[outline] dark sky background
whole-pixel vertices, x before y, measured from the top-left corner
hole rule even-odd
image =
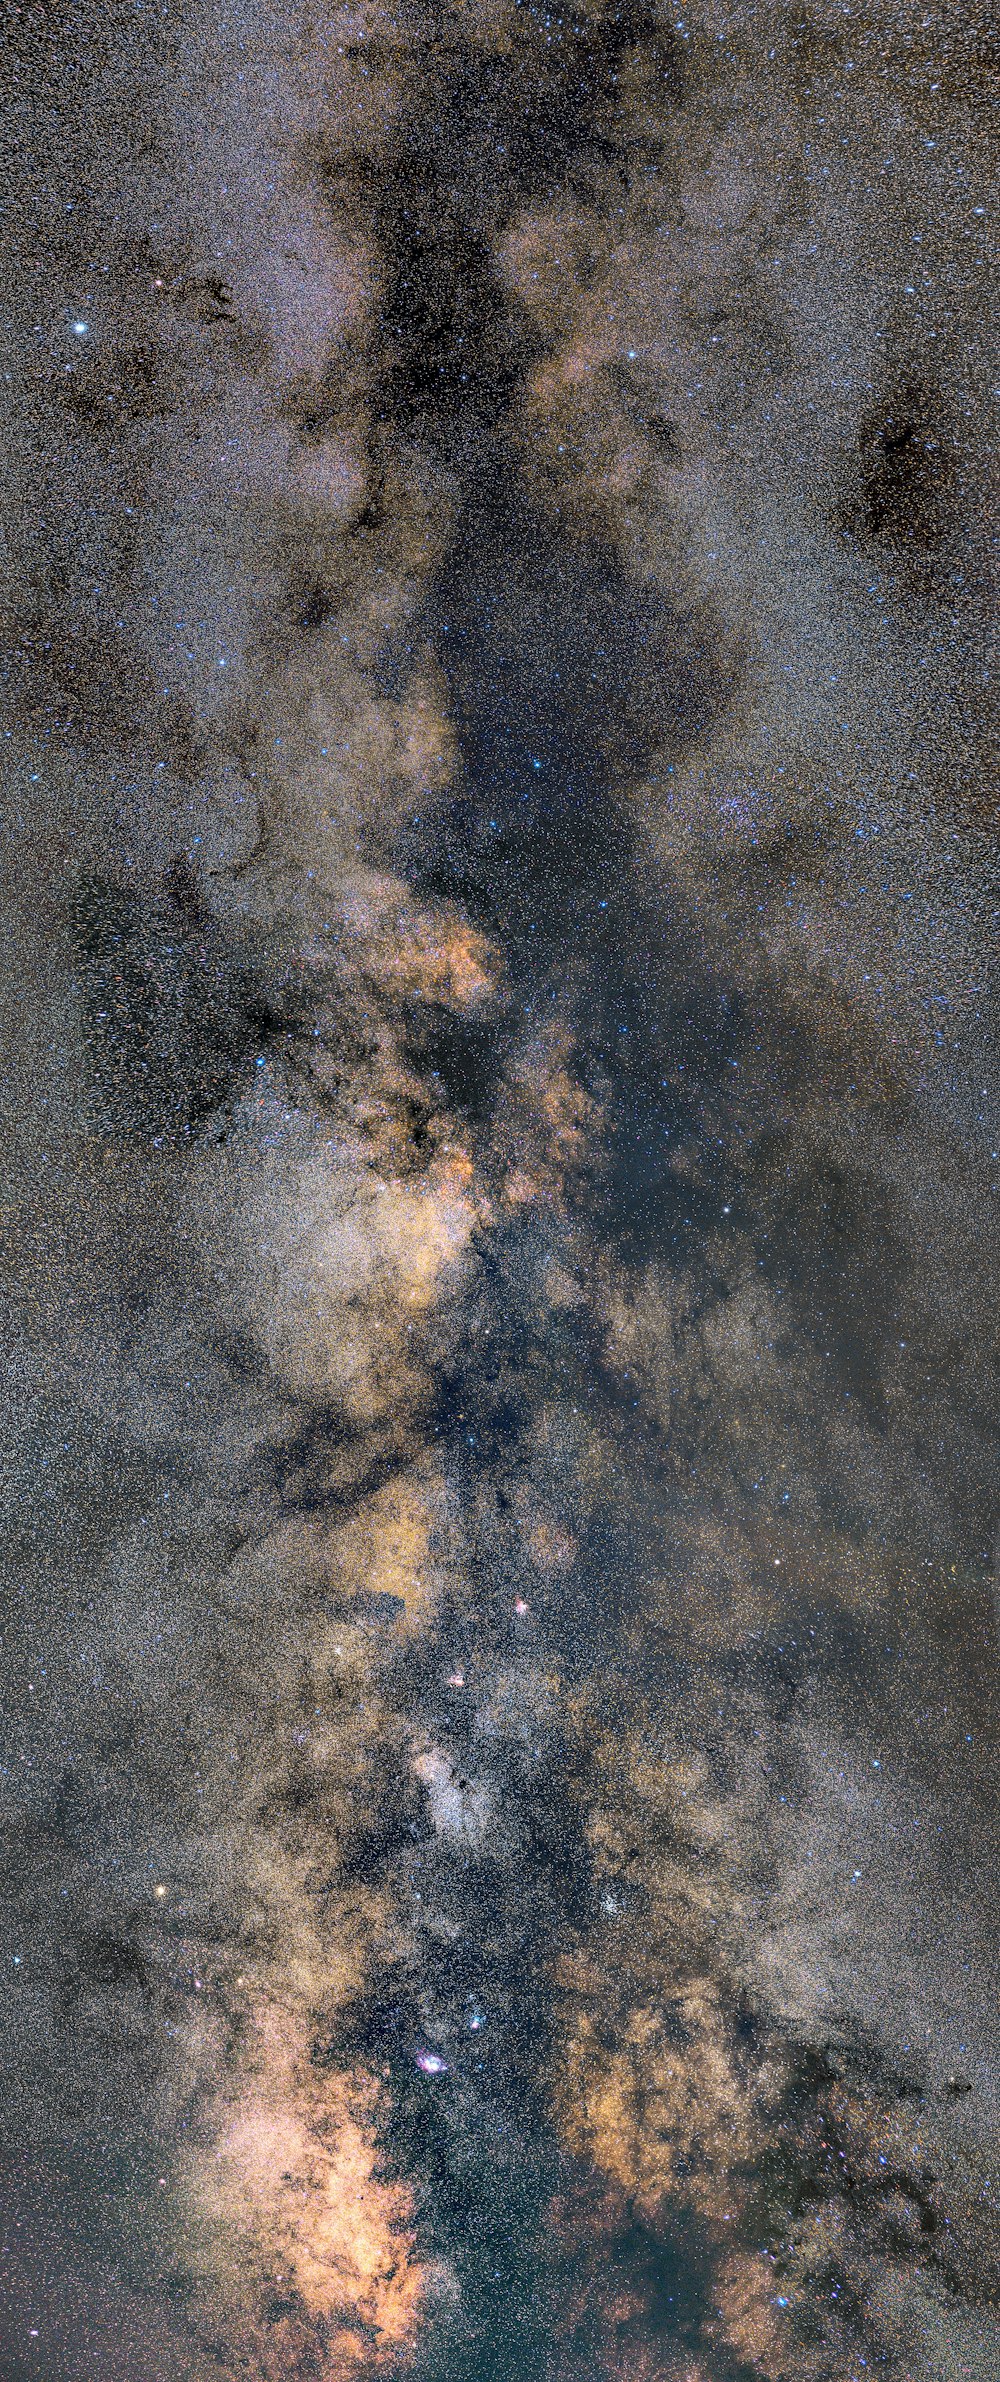
[[[550,9],[482,0],[456,10],[54,5],[13,11],[5,32],[3,742],[3,1858],[0,2382],[993,2382],[1000,2365],[997,2046],[996,871],[995,40],[984,19],[926,8]]]

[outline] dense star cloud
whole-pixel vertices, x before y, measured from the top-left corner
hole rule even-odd
[[[1000,2366],[996,2067],[997,1224],[994,295],[995,41],[984,19],[925,9],[535,6],[96,9],[16,11],[6,31],[4,752],[4,1531],[2,2382],[473,2382],[957,2382]]]

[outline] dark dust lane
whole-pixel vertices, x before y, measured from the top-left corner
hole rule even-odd
[[[20,17],[7,35],[4,954],[4,2108],[1,2382],[524,2382],[991,2382],[1000,2362],[996,2209],[996,1183],[993,359],[988,346],[995,58],[986,29],[938,12],[541,8],[202,10],[182,0],[161,13]]]

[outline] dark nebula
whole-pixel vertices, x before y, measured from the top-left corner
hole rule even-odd
[[[994,270],[996,43],[979,19],[940,9],[541,7],[96,8],[15,10],[5,31],[4,1110],[4,2147],[0,2170],[0,2382],[991,2382],[1000,2368],[996,1975],[998,1482]]]

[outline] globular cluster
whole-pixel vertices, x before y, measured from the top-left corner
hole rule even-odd
[[[997,1158],[992,268],[995,42],[984,19],[894,2],[667,11],[644,0],[238,9],[95,10],[23,11],[9,28],[4,651],[4,1893],[3,2382],[870,2382],[986,2382],[1000,2364],[996,2106]]]

